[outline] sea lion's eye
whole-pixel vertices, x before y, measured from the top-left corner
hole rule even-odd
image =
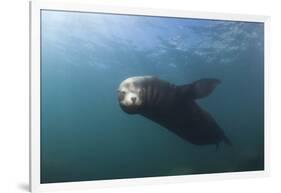
[[[123,96],[127,93],[124,91],[119,91],[119,93],[122,97]]]
[[[124,91],[118,91],[118,96],[119,100],[123,100],[125,96],[126,92]]]

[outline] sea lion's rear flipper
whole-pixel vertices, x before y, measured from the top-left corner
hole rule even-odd
[[[223,142],[227,145],[231,147],[232,147],[232,143],[229,138],[224,135],[223,134],[222,140],[217,142],[215,145],[216,146],[216,150],[217,152],[221,143],[222,142]]]
[[[224,135],[223,138],[224,143],[228,145],[228,146],[232,146],[232,143],[229,138]]]
[[[217,79],[201,79],[196,81],[191,84],[184,85],[178,86],[178,89],[180,89],[180,92],[186,96],[192,99],[198,99],[206,97],[210,94],[212,93],[212,92],[217,86],[221,81]]]

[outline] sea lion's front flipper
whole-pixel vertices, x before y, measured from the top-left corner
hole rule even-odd
[[[199,99],[207,96],[212,93],[212,92],[217,86],[221,81],[217,79],[201,79],[196,81],[191,84],[184,85],[180,86],[178,86],[178,89],[180,89],[180,92],[186,96],[193,99]]]

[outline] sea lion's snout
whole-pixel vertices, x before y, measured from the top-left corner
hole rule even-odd
[[[121,96],[119,97],[119,101],[121,105],[126,106],[140,106],[142,104],[141,99],[138,93],[137,93],[130,91],[124,92],[126,91],[121,91],[120,94]]]

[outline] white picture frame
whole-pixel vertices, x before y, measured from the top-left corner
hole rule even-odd
[[[77,189],[88,188],[112,187],[166,183],[173,183],[195,181],[230,179],[235,179],[243,177],[254,177],[267,176],[269,173],[269,120],[270,113],[269,106],[269,88],[270,90],[269,75],[270,54],[269,47],[269,31],[270,19],[268,16],[215,13],[199,12],[179,10],[172,10],[141,8],[133,7],[109,6],[93,4],[43,2],[33,1],[30,4],[30,191],[33,192],[57,190]],[[212,174],[196,175],[157,177],[130,179],[101,180],[97,181],[73,182],[61,183],[41,184],[40,181],[40,10],[54,10],[71,11],[120,14],[133,15],[158,16],[185,18],[240,21],[255,22],[260,22],[264,23],[264,39],[265,43],[264,52],[264,72],[265,88],[264,90],[265,102],[265,167],[264,171]]]

